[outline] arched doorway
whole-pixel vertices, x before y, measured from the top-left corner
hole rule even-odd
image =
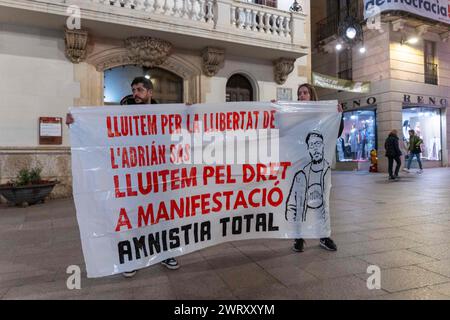
[[[153,85],[153,98],[159,103],[183,103],[183,79],[172,72],[159,68],[145,68],[133,65],[126,65],[104,70],[104,105],[119,105],[122,98],[132,93],[130,85],[134,77],[143,76],[149,77]]]
[[[249,101],[254,101],[254,96],[253,87],[250,81],[244,75],[240,74],[234,74],[228,79],[226,86],[226,102]]]

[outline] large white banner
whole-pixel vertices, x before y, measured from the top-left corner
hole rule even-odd
[[[168,258],[182,255],[228,241],[262,238],[320,238],[330,236],[329,195],[331,186],[330,167],[333,158],[340,119],[337,109],[337,101],[320,102],[266,103],[262,102],[185,105],[157,105],[71,108],[75,121],[70,128],[72,151],[73,191],[88,277],[100,277],[146,267]]]
[[[433,20],[450,24],[450,0],[364,0],[365,9],[364,13],[365,19],[372,17],[377,14],[386,11],[404,11]]]

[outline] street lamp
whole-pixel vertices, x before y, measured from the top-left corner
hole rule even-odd
[[[352,40],[356,37],[357,33],[356,29],[354,27],[350,26],[349,26],[346,31],[346,36],[347,38]]]
[[[350,14],[350,2],[351,1],[347,0],[347,15],[345,19],[339,24],[338,29],[338,36],[341,44],[343,43],[347,47],[351,47],[355,45],[360,42],[364,43],[363,30],[361,24],[353,17]],[[365,53],[366,49],[364,47],[360,48],[360,53]],[[337,51],[341,50],[336,47]]]
[[[352,46],[359,42],[363,40],[363,31],[361,26],[353,17],[349,16],[347,16],[347,18],[339,25],[338,30],[338,34],[341,39],[346,43],[351,46]]]

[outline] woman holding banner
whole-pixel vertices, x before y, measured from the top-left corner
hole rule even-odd
[[[297,94],[298,96],[298,101],[318,101],[318,97],[317,93],[315,89],[312,85],[306,83],[299,86]],[[332,251],[336,251],[337,247],[333,240],[329,238],[320,238],[320,245],[327,250]],[[305,241],[301,238],[295,240],[293,250],[297,252],[304,252],[304,245]],[[343,131],[344,127],[343,118],[341,118],[341,122],[338,137],[340,137]],[[338,108],[338,112],[342,113],[343,111],[342,107],[339,103]]]
[[[312,85],[306,83],[299,86],[297,91],[298,101],[318,101],[318,97],[317,93],[315,89]],[[327,250],[332,251],[337,251],[337,246],[331,238],[327,237],[328,238],[320,238],[320,245]],[[295,239],[294,245],[292,249],[296,252],[304,252],[304,247],[305,241],[302,237],[298,239]],[[341,122],[338,137],[340,137],[343,131],[344,127],[343,119],[341,116]],[[338,112],[342,113],[343,111],[342,107],[339,103],[338,108]]]

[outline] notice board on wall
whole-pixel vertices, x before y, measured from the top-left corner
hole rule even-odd
[[[62,145],[62,117],[39,117],[39,144],[46,145]]]

